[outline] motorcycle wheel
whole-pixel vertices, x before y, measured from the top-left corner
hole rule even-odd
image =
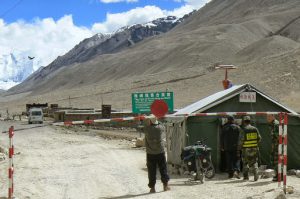
[[[206,169],[205,176],[206,178],[211,179],[215,176],[215,170],[213,165],[211,164],[207,170]]]

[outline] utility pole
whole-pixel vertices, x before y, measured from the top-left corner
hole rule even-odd
[[[69,95],[69,108],[71,108],[71,99]]]
[[[9,120],[10,119],[9,115],[9,111],[7,107],[6,114],[7,114],[7,118],[5,119]]]

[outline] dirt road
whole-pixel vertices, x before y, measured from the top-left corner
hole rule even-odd
[[[147,181],[147,175],[145,161],[145,150],[133,148],[128,141],[122,140],[112,140],[93,135],[92,133],[87,131],[77,132],[60,127],[32,125],[18,122],[0,122],[0,128],[1,132],[7,130],[10,125],[14,125],[16,129],[23,128],[27,128],[26,130],[16,131],[14,136],[15,152],[15,173],[14,177],[15,189],[15,197],[22,199],[101,199],[108,198],[112,199],[123,198],[206,198],[274,198],[274,191],[277,187],[277,183],[271,183],[269,179],[264,179],[257,182],[250,181],[245,183],[241,180],[230,180],[226,179],[226,175],[218,175],[213,179],[202,184],[186,184],[187,178],[183,178],[178,176],[172,176],[170,183],[172,191],[168,192],[162,192],[162,185],[158,180],[157,187],[158,194],[148,194]],[[7,170],[8,160],[0,162],[0,198],[5,198],[7,195]],[[300,178],[293,177],[289,177],[288,180],[295,189],[295,193],[287,196],[289,198],[300,198]],[[8,136],[5,132],[0,134],[0,146],[7,147],[8,141]]]

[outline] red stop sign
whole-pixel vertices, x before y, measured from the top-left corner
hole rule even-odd
[[[160,117],[164,117],[168,111],[168,107],[167,103],[163,100],[155,100],[152,104],[150,108],[151,109],[151,113],[157,117],[160,118]]]

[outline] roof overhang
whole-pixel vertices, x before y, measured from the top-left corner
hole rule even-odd
[[[281,104],[277,101],[271,97],[256,88],[250,84],[244,84],[242,85],[237,85],[230,88],[226,90],[218,92],[200,100],[177,111],[177,112],[173,114],[177,116],[180,115],[188,115],[194,113],[202,113],[211,108],[228,100],[238,95],[243,92],[248,91],[253,91],[282,108],[287,112],[295,114],[297,114],[296,112],[285,106]]]

